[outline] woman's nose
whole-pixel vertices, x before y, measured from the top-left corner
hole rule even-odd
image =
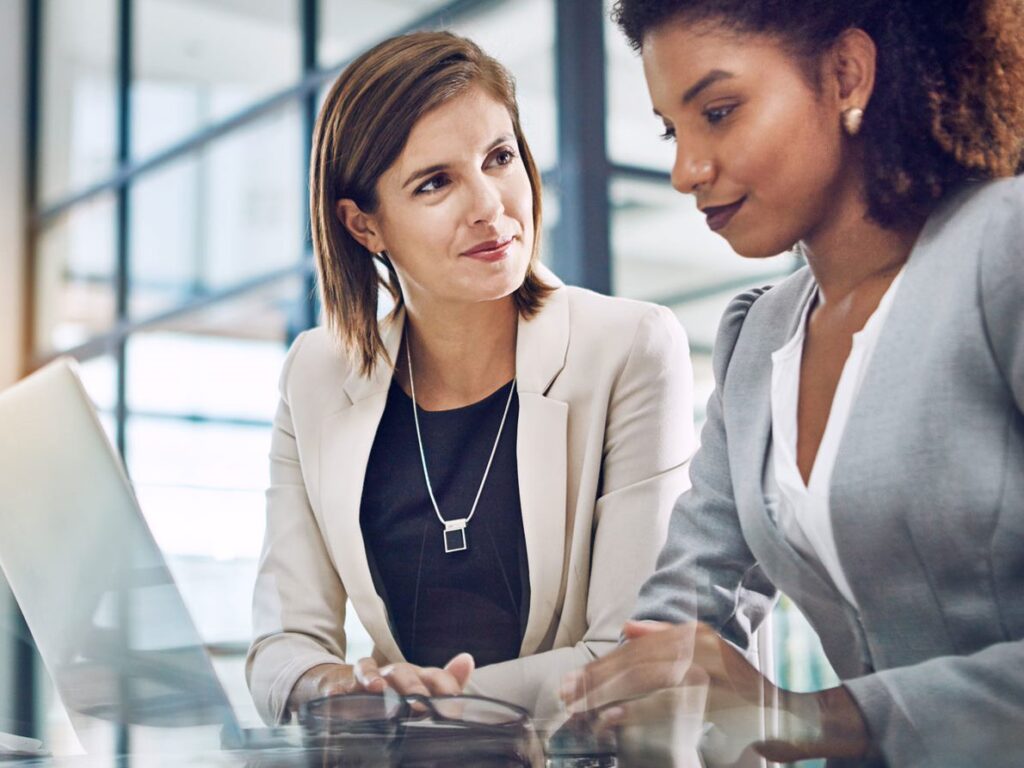
[[[471,186],[469,217],[472,224],[490,224],[495,221],[503,209],[501,192],[493,180],[484,177]]]
[[[675,160],[671,174],[671,184],[678,191],[685,194],[695,194],[701,186],[706,186],[712,181],[714,173],[714,163],[704,154],[686,150],[681,145],[677,147]]]

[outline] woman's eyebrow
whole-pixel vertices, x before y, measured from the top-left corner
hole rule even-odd
[[[403,189],[423,177],[431,175],[446,170],[449,166],[445,163],[433,165],[416,171],[411,174],[402,185]]]
[[[489,153],[502,144],[510,142],[514,140],[513,134],[502,134],[493,141],[485,151],[485,153]]]
[[[714,83],[724,79],[735,77],[733,73],[724,70],[714,69],[709,72],[705,75],[696,83],[684,92],[681,100],[684,105],[690,102],[699,95],[699,93]]]
[[[402,185],[403,189],[421,178],[446,170],[450,167],[451,163],[442,163],[429,166],[413,172]],[[484,150],[484,154],[488,154],[502,144],[507,143],[513,140],[512,134],[503,134],[498,137]]]

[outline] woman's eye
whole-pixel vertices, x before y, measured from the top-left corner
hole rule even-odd
[[[416,189],[416,194],[421,194],[435,192],[441,189],[449,183],[448,177],[443,174],[439,174],[430,178],[422,185]]]
[[[670,126],[666,125],[663,131],[659,136],[660,139],[664,141],[671,141],[675,140],[676,133],[674,128]]]
[[[704,113],[706,119],[710,124],[714,125],[720,122],[729,116],[735,108],[735,105],[724,105],[726,106],[715,107],[706,109]]]
[[[495,164],[502,166],[511,164],[517,156],[515,152],[508,148],[502,148],[495,154],[494,158]]]

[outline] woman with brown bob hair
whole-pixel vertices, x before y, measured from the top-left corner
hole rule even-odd
[[[479,694],[510,701],[542,716],[558,710],[556,685],[562,674],[610,650],[664,539],[670,505],[686,484],[686,465],[693,448],[688,350],[684,333],[671,313],[661,307],[566,287],[538,261],[542,197],[539,176],[520,125],[512,78],[502,66],[465,38],[438,31],[388,39],[358,58],[342,73],[327,96],[316,127],[311,167],[312,230],[327,327],[302,333],[286,358],[272,445],[266,536],[254,597],[255,636],[246,665],[249,685],[263,718],[279,723],[306,700],[334,693],[398,691],[407,694]],[[375,643],[371,658],[347,660],[344,624],[348,602]],[[382,290],[394,306],[383,313]]]
[[[702,686],[714,732],[705,742],[738,751],[748,744],[776,762],[825,756],[838,764],[942,767],[1024,765],[1024,179],[1019,176],[1024,156],[1024,3],[1013,0],[618,0],[615,18],[641,56],[654,109],[676,149],[671,183],[679,192],[694,196],[709,225],[746,258],[762,258],[798,246],[808,265],[774,287],[744,293],[727,308],[715,346],[716,389],[691,473],[693,488],[679,500],[656,572],[643,589],[627,643],[566,681],[565,699],[579,709],[661,688]],[[811,623],[842,684],[811,693],[783,690],[764,676],[741,655],[780,590],[789,596]],[[628,716],[629,705],[605,718]]]

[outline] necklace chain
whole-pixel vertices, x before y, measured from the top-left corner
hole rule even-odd
[[[426,462],[425,453],[418,416],[412,360],[410,349],[411,344],[407,337],[406,342],[406,354],[409,373],[411,395],[415,428],[422,466],[429,497],[431,501],[436,515],[441,524],[447,527],[451,521],[446,520],[441,513],[433,491]],[[516,388],[516,379],[513,379],[505,406],[498,432],[491,450],[485,470],[470,511],[463,521],[463,525],[468,524],[474,515],[493,461],[506,421],[512,398]]]

